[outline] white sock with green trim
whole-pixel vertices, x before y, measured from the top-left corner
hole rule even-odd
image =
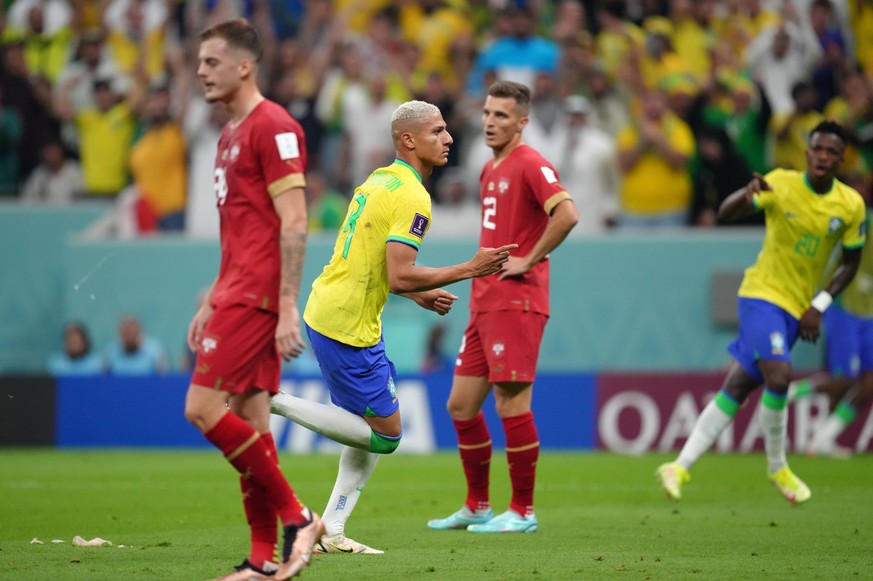
[[[676,461],[689,471],[698,458],[709,449],[726,426],[730,424],[740,405],[723,391],[719,391],[716,395],[705,407],[700,414],[691,433],[681,451]]]
[[[787,394],[772,392],[765,386],[759,406],[759,421],[764,437],[765,448],[768,465],[768,469],[770,473],[776,472],[787,465],[786,450],[787,428]]]
[[[828,416],[819,429],[815,433],[811,441],[810,446],[812,452],[826,454],[832,452],[836,444],[836,441],[839,436],[854,420],[857,414],[857,409],[850,403],[841,401],[837,406],[832,414]]]
[[[371,446],[371,429],[368,423],[362,417],[337,407],[322,404],[293,396],[284,392],[280,392],[271,398],[271,413],[284,416],[298,424],[342,444],[370,452]]]
[[[789,384],[788,397],[789,402],[807,398],[814,393],[815,387],[809,378],[794,380]]]
[[[370,477],[374,471],[380,455],[350,447],[344,447],[340,457],[337,478],[332,492],[322,516],[322,520],[324,524],[328,535],[344,534],[345,525]]]

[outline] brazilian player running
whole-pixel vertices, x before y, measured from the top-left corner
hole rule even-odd
[[[762,177],[757,174],[747,186],[731,194],[720,206],[718,217],[731,222],[759,211],[765,212],[766,232],[763,246],[754,265],[747,269],[738,294],[739,336],[728,348],[734,358],[722,388],[702,412],[676,461],[661,465],[656,473],[667,496],[676,499],[680,498],[682,484],[690,479],[690,468],[732,420],[740,406],[753,391],[763,384],[764,390],[758,412],[764,437],[769,479],[788,501],[800,503],[810,499],[811,491],[788,467],[785,448],[787,425],[787,393],[792,373],[790,351],[797,338],[812,342],[818,340],[823,315],[836,295],[846,288],[857,272],[865,239],[865,204],[859,193],[835,178],[847,144],[847,134],[840,124],[824,120],[811,131],[806,154],[807,168],[805,172],[777,169]],[[842,261],[826,289],[815,294],[832,251],[838,244],[842,245]]]

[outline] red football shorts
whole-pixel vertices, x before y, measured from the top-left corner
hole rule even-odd
[[[504,382],[534,382],[539,350],[548,315],[538,313],[519,311],[495,311],[472,314],[463,338],[456,362],[455,375],[478,377],[487,377],[491,383]]]
[[[275,335],[278,319],[278,314],[242,305],[228,305],[217,308],[207,323],[200,341],[191,382],[196,385],[234,393],[242,393],[250,389],[259,389],[274,394],[278,392],[281,366],[281,359],[275,347]]]

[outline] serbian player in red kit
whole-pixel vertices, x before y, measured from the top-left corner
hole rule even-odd
[[[306,241],[307,219],[304,193],[306,154],[302,129],[284,108],[262,97],[255,80],[263,49],[258,33],[246,20],[233,20],[212,26],[200,34],[198,75],[204,87],[207,102],[224,102],[231,116],[220,137],[215,167],[215,186],[221,222],[221,262],[218,276],[189,327],[187,344],[198,353],[185,407],[186,418],[217,446],[240,475],[243,502],[251,533],[251,551],[235,572],[220,579],[288,579],[309,564],[312,547],[323,531],[320,518],[301,504],[279,468],[276,448],[269,429],[270,395],[278,392],[281,359],[299,356],[303,348],[297,302]],[[277,520],[281,521],[284,533],[281,563],[274,563],[274,548],[277,542]]]
[[[548,253],[555,249],[578,222],[578,212],[569,194],[564,190],[552,165],[522,141],[522,131],[528,120],[531,93],[525,85],[502,80],[490,86],[482,117],[485,140],[495,156],[485,166],[480,177],[482,219],[480,246],[499,246],[513,240],[519,244],[500,273],[472,280],[471,317],[459,353],[447,407],[458,435],[459,449],[468,488],[465,506],[448,517],[429,521],[428,527],[437,530],[462,529],[478,533],[533,532],[539,527],[533,508],[533,494],[539,443],[531,407],[533,386],[540,343],[549,314],[549,278]],[[489,474],[492,449],[490,433],[480,408],[493,387],[497,412],[504,428],[512,494],[508,510],[494,517],[489,501]]]

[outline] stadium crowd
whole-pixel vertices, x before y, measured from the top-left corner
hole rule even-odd
[[[479,120],[486,86],[498,77],[523,82],[533,89],[533,102],[525,140],[552,161],[582,211],[576,235],[596,234],[612,227],[715,226],[717,205],[756,171],[763,173],[775,167],[802,169],[808,131],[826,117],[846,125],[853,141],[840,177],[863,193],[869,192],[873,155],[873,0],[283,0],[5,0],[0,18],[0,195],[26,203],[65,204],[81,199],[114,199],[126,226],[115,224],[115,232],[185,231],[194,236],[217,237],[213,169],[216,145],[227,112],[202,100],[196,75],[197,32],[210,24],[236,15],[250,19],[260,29],[266,48],[260,85],[268,97],[284,105],[304,126],[310,159],[307,192],[312,230],[337,228],[352,190],[373,169],[391,162],[393,150],[387,127],[394,108],[412,97],[439,105],[455,140],[448,167],[436,169],[428,185],[435,199],[433,234],[453,235],[477,216],[478,171],[491,153],[482,141]]]

